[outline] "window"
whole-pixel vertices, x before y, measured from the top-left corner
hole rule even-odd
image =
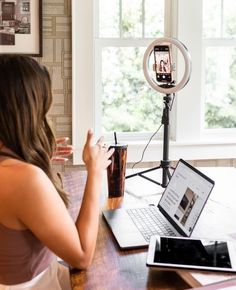
[[[75,147],[81,152],[87,129],[91,127],[95,129],[95,133],[99,136],[101,132],[109,134],[115,130],[119,132],[119,137],[129,142],[129,148],[128,161],[135,161],[139,159],[143,148],[152,134],[158,127],[161,122],[162,108],[162,96],[151,90],[144,78],[142,70],[142,56],[145,49],[151,41],[164,35],[177,38],[183,42],[189,50],[192,60],[193,69],[190,81],[185,88],[177,94],[171,114],[171,144],[170,159],[175,160],[180,157],[188,159],[208,158],[230,158],[235,145],[235,119],[235,51],[235,28],[230,14],[235,15],[230,8],[230,2],[233,8],[232,0],[203,1],[141,0],[130,1],[126,0],[106,0],[92,1],[72,0],[73,42],[73,140]],[[145,161],[161,160],[162,150],[162,135],[150,145],[145,155]],[[179,77],[183,72],[183,63],[179,59],[176,63],[176,73]],[[226,57],[225,61],[226,69],[220,69],[222,54]],[[215,9],[214,4],[218,7],[219,13],[209,14]],[[223,71],[226,82],[221,82]],[[75,159],[75,163],[79,162],[79,155]],[[218,27],[215,21],[220,21]]]
[[[204,88],[205,104],[205,128],[236,128],[236,20],[235,22],[236,8],[234,0],[218,0],[214,1],[206,0],[203,3],[203,49],[205,64]]]

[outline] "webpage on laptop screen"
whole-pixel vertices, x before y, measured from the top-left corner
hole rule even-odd
[[[159,204],[184,232],[189,236],[191,233],[203,208],[212,189],[213,185],[212,183],[183,163],[179,162],[177,167],[161,199]]]

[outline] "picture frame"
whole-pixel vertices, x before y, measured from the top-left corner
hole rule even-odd
[[[19,54],[40,57],[42,56],[42,0],[0,0],[0,54]]]

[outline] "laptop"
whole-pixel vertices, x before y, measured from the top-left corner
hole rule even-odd
[[[157,206],[155,205],[125,209],[127,208],[123,208],[112,210],[104,210],[103,215],[121,249],[127,249],[147,247],[151,236],[155,235],[176,236],[190,237],[210,194],[214,186],[214,181],[182,159],[180,159],[173,173],[171,178],[160,199]]]

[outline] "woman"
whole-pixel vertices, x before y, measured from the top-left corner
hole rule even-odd
[[[47,121],[46,115],[52,103],[51,84],[49,74],[46,68],[40,65],[32,58],[21,56],[0,55],[0,62],[0,289],[62,289],[57,280],[58,266],[55,262],[55,255],[59,257],[74,267],[85,270],[91,263],[95,248],[98,229],[99,205],[99,194],[101,187],[103,172],[110,163],[109,159],[113,153],[113,149],[108,151],[104,145],[103,137],[99,139],[97,143],[93,145],[93,132],[89,130],[83,152],[83,157],[87,170],[87,180],[80,212],[75,225],[67,212],[68,199],[67,195],[59,186],[54,178],[50,164],[56,147],[54,137]],[[7,285],[14,285],[9,288]]]
[[[166,68],[166,64],[165,64],[164,60],[160,60],[159,71],[162,72],[167,72]]]

